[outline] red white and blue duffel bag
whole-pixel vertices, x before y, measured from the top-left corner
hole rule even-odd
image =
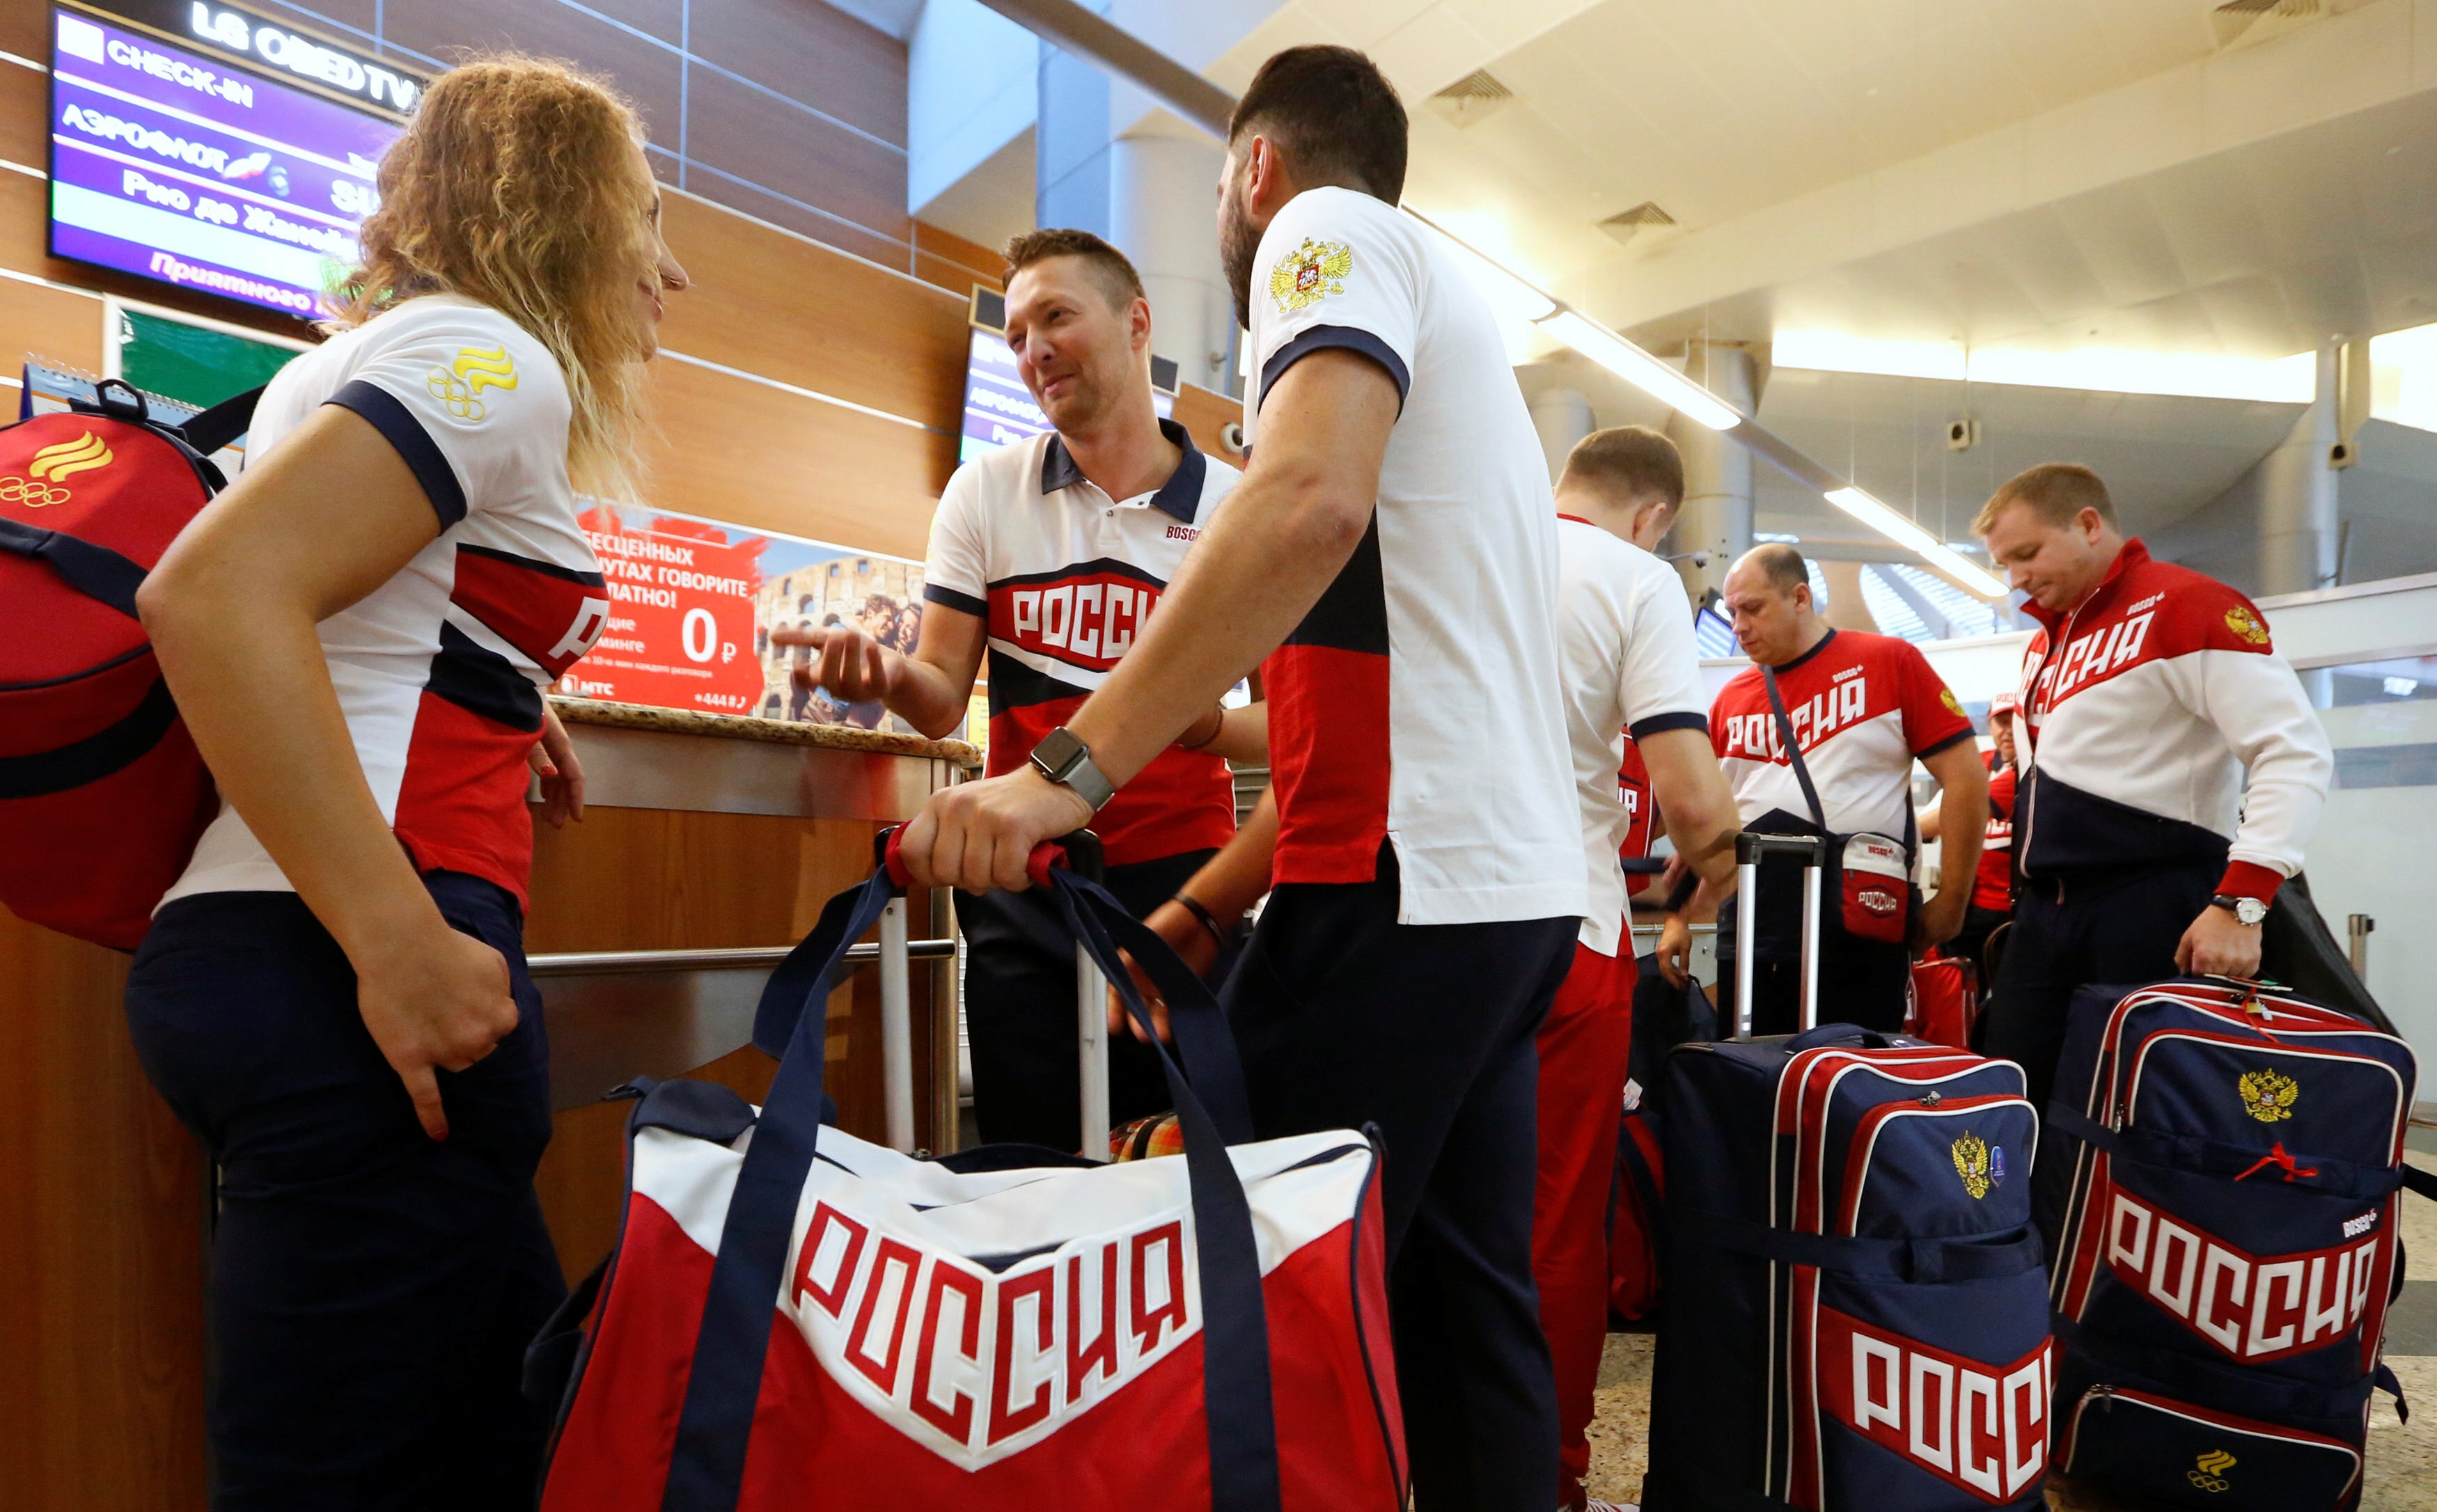
[[[1645,1512],[1971,1512],[2043,1508],[2048,1448],[2051,1340],[2041,1244],[2031,1223],[2029,1167],[2038,1126],[2016,1064],[1834,1023],[1792,1036],[1680,1046],[1667,1060],[1658,1096],[1667,1181],[1664,1213],[1666,1292],[1655,1364]]]
[[[818,925],[769,980],[754,1037],[783,1058],[759,1112],[725,1087],[677,1080],[650,1088],[630,1120],[630,1191],[618,1247],[528,1356],[527,1393],[560,1403],[542,1498],[544,1512],[773,1512],[817,1507],[1056,1508],[1058,1512],[1391,1512],[1403,1504],[1404,1455],[1387,1323],[1376,1146],[1362,1133],[1334,1131],[1254,1142],[1233,1038],[1209,991],[1101,888],[1036,854],[1034,882],[1052,888],[1069,926],[1147,1026],[1121,947],[1159,982],[1190,1078],[1162,1051],[1184,1137],[1184,1156],[1105,1166],[1017,1145],[921,1161],[821,1125],[825,1002],[849,946],[874,924],[895,889],[886,869],[829,903]]]
[[[2386,1310],[2403,1281],[2397,1209],[2402,1187],[2430,1192],[2430,1178],[2405,1166],[2403,1152],[2417,1068],[2404,1041],[2283,989],[2227,979],[2182,979],[2139,988],[2087,988],[2073,1000],[2041,1160],[2040,1218],[2057,1256],[2053,1284],[2061,1348],[2056,1401],[2059,1469],[2079,1479],[2183,1504],[2246,1512],[2334,1512],[2358,1503],[2371,1396],[2395,1380],[2380,1362]]]

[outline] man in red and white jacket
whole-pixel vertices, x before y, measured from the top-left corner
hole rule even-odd
[[[2328,739],[2293,669],[2274,652],[2266,621],[2239,592],[2200,573],[2151,559],[2140,541],[2123,536],[2103,481],[2087,467],[2059,463],[2033,467],[2001,487],[1972,524],[2043,627],[2026,651],[2017,739],[2024,761],[2014,832],[2019,886],[2016,919],[1993,996],[1986,1051],[2025,1065],[2035,1106],[2045,1105],[2071,994],[2088,982],[2145,982],[2183,972],[2253,976],[2260,964],[2261,923],[2281,881],[2298,870],[2330,783],[2334,761]]]

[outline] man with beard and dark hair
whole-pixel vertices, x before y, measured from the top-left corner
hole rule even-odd
[[[1397,209],[1407,123],[1394,91],[1364,56],[1340,47],[1282,52],[1258,74],[1234,115],[1219,209],[1223,260],[1249,329],[1254,370],[1242,421],[1253,461],[1225,511],[1173,580],[1157,617],[1095,696],[1033,750],[1033,769],[941,791],[908,827],[903,851],[919,881],[964,887],[1022,887],[1031,847],[1075,828],[1256,665],[1264,671],[1279,825],[1271,899],[1225,996],[1261,1138],[1376,1125],[1385,1143],[1382,1193],[1399,1381],[1418,1506],[1544,1512],[1557,1505],[1557,1411],[1531,1266],[1536,1132],[1534,1034],[1568,967],[1588,890],[1560,686],[1555,617],[1558,523],[1545,461],[1492,313],[1444,244]]]

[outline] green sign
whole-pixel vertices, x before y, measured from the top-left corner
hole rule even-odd
[[[263,384],[297,354],[290,348],[171,319],[123,308],[119,317],[120,374],[132,387],[202,408]]]

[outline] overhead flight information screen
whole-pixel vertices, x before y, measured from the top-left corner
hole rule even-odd
[[[58,4],[52,11],[51,253],[310,319],[328,282],[357,258],[357,226],[377,206],[377,165],[423,87],[421,76],[236,8],[195,0],[105,0],[108,9]]]

